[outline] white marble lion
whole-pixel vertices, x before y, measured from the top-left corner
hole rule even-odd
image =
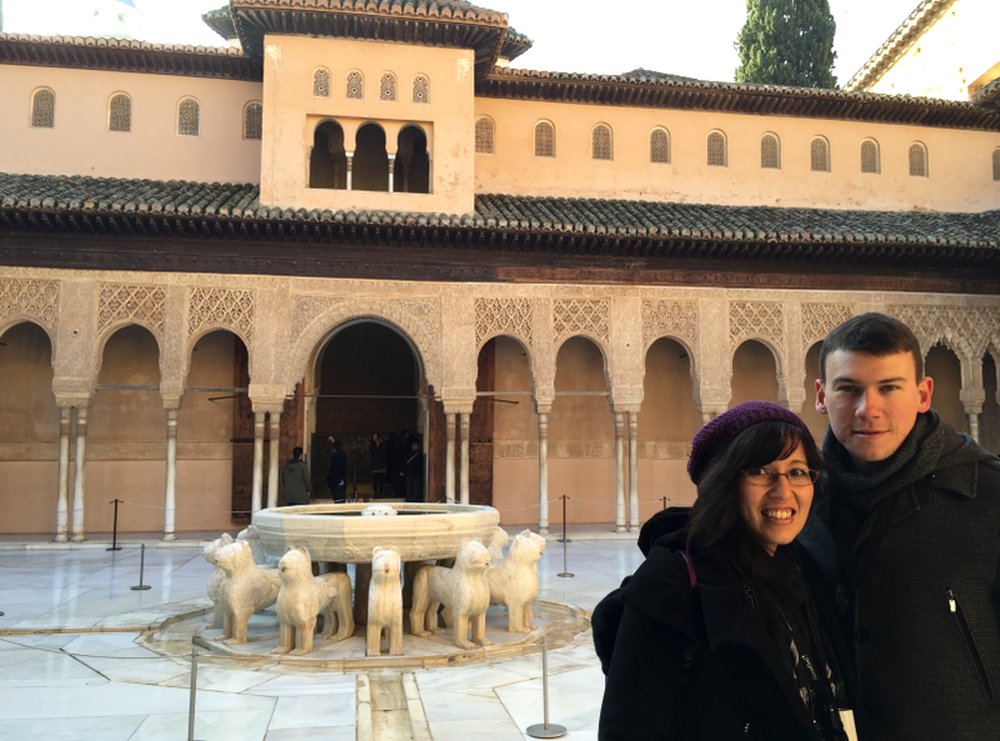
[[[395,547],[386,548],[377,546],[373,548],[371,576],[369,585],[366,639],[366,656],[381,656],[381,642],[382,632],[386,634],[389,655],[401,655],[403,638],[401,563],[399,552]]]
[[[539,592],[538,563],[547,543],[542,536],[525,529],[513,538],[508,547],[506,553],[498,563],[495,559],[486,573],[486,579],[489,586],[491,604],[501,604],[506,606],[508,614],[508,631],[525,633],[531,631],[531,604]]]
[[[220,549],[216,555],[216,564],[227,574],[223,591],[223,641],[235,643],[245,643],[247,638],[247,626],[251,615],[274,604],[279,590],[280,578],[277,569],[263,569],[254,562],[250,546],[245,541],[237,540]]]
[[[212,564],[215,568],[207,583],[207,593],[213,604],[212,619],[207,622],[206,627],[213,628],[222,628],[224,607],[223,598],[225,583],[227,577],[225,571],[217,566],[216,557],[220,549],[233,542],[232,536],[227,533],[222,533],[219,537],[206,544],[203,549],[203,556],[208,563]]]
[[[288,549],[279,562],[278,571],[281,584],[277,597],[276,608],[279,624],[279,641],[274,653],[308,654],[313,650],[313,637],[319,613],[324,616],[324,630],[320,637],[342,640],[352,635],[354,630],[353,615],[351,609],[351,585],[347,573],[337,572],[313,576],[311,559],[307,549],[302,547]],[[334,626],[338,627],[334,636]]]
[[[443,605],[450,610],[455,644],[465,649],[488,645],[490,641],[486,637],[486,612],[489,606],[489,588],[484,575],[491,563],[488,549],[477,540],[463,540],[459,545],[454,566],[450,568],[439,566],[423,566],[416,573],[413,586],[413,600],[410,613],[411,633],[423,637],[438,631],[438,608]],[[471,642],[469,636],[471,626]]]

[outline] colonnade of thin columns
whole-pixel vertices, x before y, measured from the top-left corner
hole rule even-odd
[[[346,168],[346,190],[353,190],[353,166],[355,151],[351,150],[345,150]],[[388,163],[388,193],[394,193],[394,177],[395,163],[397,155],[395,152],[387,153]],[[432,176],[431,163],[429,160],[428,165],[428,181],[433,183]]]

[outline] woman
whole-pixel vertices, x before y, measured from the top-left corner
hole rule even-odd
[[[649,557],[619,591],[605,599],[594,612],[594,637],[608,677],[601,712],[599,738],[633,741],[652,739],[723,741],[734,739],[840,741],[850,738],[843,727],[853,725],[842,680],[846,653],[837,631],[833,607],[806,587],[812,564],[794,542],[807,521],[819,476],[820,456],[808,427],[795,415],[777,404],[756,401],[740,404],[706,424],[694,437],[688,469],[699,495],[689,514],[671,508],[645,523],[639,542]],[[621,615],[615,637],[613,625],[620,609]]]

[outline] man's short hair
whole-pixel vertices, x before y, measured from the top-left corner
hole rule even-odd
[[[830,353],[840,350],[851,352],[860,352],[879,357],[908,351],[914,359],[917,382],[923,378],[923,358],[918,340],[909,327],[895,318],[876,312],[870,312],[849,319],[830,331],[821,347],[819,359],[819,370],[820,380],[825,383],[826,379],[825,361]]]
[[[293,458],[298,458],[302,456],[303,452],[303,448],[301,447],[295,446],[297,447],[294,447],[292,452]]]

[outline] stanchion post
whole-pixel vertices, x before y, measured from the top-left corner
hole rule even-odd
[[[197,649],[192,639],[191,666],[189,704],[188,733],[187,738],[188,741],[194,741],[195,714],[197,683]]]
[[[144,585],[144,565],[145,543],[142,542],[140,552],[140,561],[139,580],[139,584],[135,585],[130,588],[133,590],[147,590],[151,588],[150,585]]]
[[[112,546],[106,549],[109,551],[117,551],[122,549],[117,543],[118,515],[118,505],[122,500],[116,498],[112,501],[114,505],[113,524],[113,539]]]
[[[558,542],[562,542],[563,560],[563,571],[556,575],[560,577],[575,577],[574,573],[568,571],[567,564],[567,544],[569,541],[566,537],[566,502],[567,496],[563,495],[563,538]]]
[[[666,510],[667,506],[667,497],[665,496],[663,497],[662,498],[662,509]]]
[[[543,634],[542,639],[542,678],[543,700],[543,724],[534,724],[525,729],[528,735],[535,738],[557,738],[566,734],[567,730],[563,725],[549,723],[548,671],[547,648],[547,636]]]
[[[560,498],[562,501],[562,536],[557,542],[563,543],[570,542],[567,537],[567,517],[566,513],[567,509],[567,503],[568,496],[563,494]]]

